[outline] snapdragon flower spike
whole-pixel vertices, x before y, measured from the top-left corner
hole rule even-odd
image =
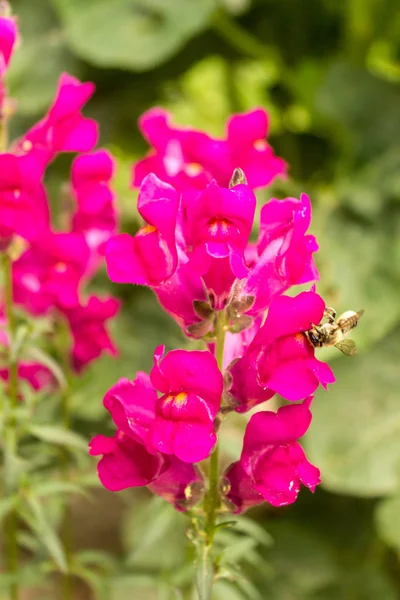
[[[151,286],[160,285],[173,275],[177,267],[177,250],[175,240],[175,233],[177,213],[179,205],[179,195],[174,188],[158,179],[155,175],[150,174],[143,181],[140,191],[138,202],[138,210],[147,224],[138,231],[134,237],[127,234],[121,234],[109,240],[106,251],[106,260],[108,273],[111,280],[120,283],[132,283]]]
[[[289,401],[297,401],[314,393],[319,384],[326,388],[328,384],[334,383],[335,378],[329,366],[315,358],[315,350],[303,333],[320,322],[324,314],[325,304],[322,298],[313,291],[299,293],[296,297],[278,296],[272,300],[266,320],[241,358],[231,366],[232,384],[230,392],[237,403],[237,412],[244,412],[261,402],[267,400],[277,393]]]
[[[185,511],[198,501],[201,490],[202,476],[200,470],[193,465],[182,462],[176,458],[167,456],[153,449],[148,442],[148,433],[155,417],[154,411],[157,400],[157,394],[147,374],[140,371],[133,382],[123,378],[105,394],[104,406],[110,413],[118,429],[115,436],[111,438],[100,435],[95,436],[89,444],[89,453],[94,456],[103,455],[98,464],[98,472],[100,480],[105,487],[112,491],[118,491],[131,487],[148,486],[150,490],[166,499],[180,511]]]
[[[46,193],[41,180],[41,174],[37,169],[37,163],[29,157],[19,156],[4,152],[0,157],[0,237],[4,241],[16,234],[31,242],[45,235],[49,227],[49,212]]]
[[[15,302],[22,305],[33,314],[44,314],[54,307],[62,309],[69,309],[79,304],[79,287],[86,270],[89,257],[89,249],[83,236],[77,233],[54,233],[50,231],[23,253],[19,259],[13,263],[13,274],[14,296]]]
[[[66,73],[62,73],[59,79],[56,96],[52,105],[44,118],[35,125],[18,141],[16,150],[21,153],[34,153],[40,160],[43,168],[53,159],[58,152],[88,152],[96,145],[98,137],[98,125],[94,120],[83,117],[81,113],[82,108],[94,93],[94,83],[82,83],[74,77]]]
[[[114,160],[111,154],[105,150],[98,150],[88,154],[77,155],[72,164],[71,180],[73,192],[77,202],[77,209],[72,218],[72,230],[83,234],[91,251],[90,262],[88,269],[89,273],[94,272],[105,255],[106,243],[115,232],[117,224],[117,216],[114,204],[114,195],[110,185],[115,166]]]
[[[294,285],[310,282],[320,278],[314,262],[313,255],[318,249],[318,245],[314,236],[306,234],[311,220],[311,204],[309,198],[306,194],[302,194],[299,200],[292,198],[281,200],[272,199],[262,207],[260,218],[260,232],[257,247],[257,256],[254,256],[254,246],[251,255],[251,267],[247,278],[241,282],[236,295],[236,300],[249,296],[254,296],[254,302],[246,314],[254,316],[266,310],[274,296],[282,293]]]
[[[180,128],[169,125],[170,116],[168,112],[160,108],[154,108],[143,114],[139,121],[139,126],[144,136],[153,148],[147,157],[134,165],[133,176],[133,185],[138,187],[148,172],[153,172],[162,179],[170,183],[183,192],[200,190],[214,178],[220,186],[227,187],[234,169],[240,166],[246,173],[251,188],[263,187],[269,184],[278,176],[285,176],[287,164],[281,159],[276,157],[265,139],[268,128],[268,114],[262,109],[256,109],[247,113],[235,115],[228,121],[226,134],[223,139],[216,139],[202,132],[186,128]]]
[[[310,397],[300,404],[281,407],[277,412],[259,412],[252,416],[247,426],[244,439],[243,449],[239,463],[233,464],[225,475],[232,486],[226,497],[237,507],[235,512],[242,512],[252,504],[259,503],[260,498],[257,493],[266,501],[274,506],[281,507],[296,501],[302,483],[313,492],[320,481],[320,471],[308,461],[298,439],[305,434],[311,422]]]
[[[218,367],[216,359],[209,352],[199,351],[172,350],[163,357],[164,347],[160,345],[155,351],[153,368],[150,375],[152,383],[162,394],[156,404],[155,411],[156,417],[150,431],[150,439],[155,449],[169,455],[173,455],[185,462],[193,463],[201,461],[209,456],[216,442],[216,436],[214,428],[214,420],[219,410],[223,388],[223,377]]]
[[[117,356],[117,350],[107,330],[106,322],[115,317],[118,312],[120,304],[117,299],[110,297],[102,299],[95,296],[90,296],[86,304],[80,304],[70,308],[63,310],[69,324],[73,338],[72,359],[72,363],[75,370],[79,372],[86,366],[105,352],[113,356]]]
[[[219,277],[224,266],[219,263],[215,264],[213,260],[228,259],[228,264],[224,267],[230,267],[233,279],[246,277],[248,271],[244,261],[244,252],[251,232],[256,204],[255,196],[250,187],[244,184],[239,184],[230,189],[222,188],[213,181],[187,204],[184,228],[184,233],[187,244],[192,248],[192,261],[196,269],[200,274],[205,275],[213,266],[220,271]]]

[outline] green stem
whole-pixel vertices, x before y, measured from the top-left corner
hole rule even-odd
[[[15,493],[15,489],[18,488],[18,477],[15,473],[15,462],[13,458],[17,455],[18,440],[17,423],[15,415],[15,411],[18,405],[18,365],[17,358],[14,352],[14,344],[16,329],[13,306],[12,271],[12,260],[5,250],[1,255],[4,283],[4,300],[9,340],[8,357],[9,380],[8,385],[8,401],[4,411],[4,455],[4,477],[6,493],[10,495]],[[19,559],[17,536],[18,514],[13,509],[4,520],[4,529],[5,549],[7,572],[15,577],[18,571]],[[19,588],[16,580],[9,585],[9,600],[19,600]]]
[[[204,499],[204,509],[205,517],[204,538],[198,547],[196,571],[196,582],[199,600],[211,600],[213,583],[214,567],[212,553],[214,535],[216,527],[217,513],[220,503],[220,497],[218,488],[219,478],[219,449],[218,442],[209,460],[209,473],[208,490]],[[223,360],[225,337],[225,313],[222,311],[218,313],[216,324],[216,332],[215,355],[220,370],[223,371]]]
[[[70,405],[72,372],[70,362],[70,338],[67,324],[63,319],[60,324],[59,332],[60,340],[60,357],[66,381],[66,387],[62,390],[61,403],[61,417],[64,428],[69,429],[71,426],[71,409]],[[61,537],[68,567],[68,572],[62,575],[62,600],[72,600],[73,596],[73,591],[72,578],[70,573],[70,569],[72,557],[72,527],[70,510],[67,502],[65,509],[61,532]],[[64,480],[68,482],[70,479],[70,464],[68,451],[64,448],[60,448],[60,453],[61,469]]]
[[[272,50],[256,37],[244,28],[236,21],[232,19],[221,9],[216,11],[213,18],[212,25],[219,35],[223,38],[240,53],[257,59],[270,59]]]

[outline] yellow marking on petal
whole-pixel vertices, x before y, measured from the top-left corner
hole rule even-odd
[[[55,271],[59,272],[57,273],[62,273],[66,272],[67,268],[67,264],[64,262],[58,262],[54,267]]]
[[[178,405],[181,405],[185,403],[187,399],[187,394],[183,392],[180,392],[175,396],[174,403]]]
[[[265,150],[267,147],[268,146],[266,141],[263,139],[258,139],[254,141],[253,146],[256,150],[261,151]]]
[[[195,176],[201,173],[202,171],[202,166],[198,163],[193,162],[188,164],[187,164],[185,168],[186,173],[190,176]]]
[[[135,235],[140,236],[145,236],[152,233],[157,231],[157,229],[156,227],[151,225],[147,225],[138,230],[137,234]]]
[[[24,140],[22,144],[22,149],[27,152],[31,150],[33,146],[32,142],[28,140]]]

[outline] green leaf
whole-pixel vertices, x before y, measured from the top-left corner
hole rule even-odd
[[[335,362],[334,369],[337,382],[329,388],[329,392],[318,392],[313,404],[313,422],[305,438],[305,443],[309,459],[321,469],[323,485],[331,491],[367,497],[397,492],[400,482],[400,406],[398,396],[398,367],[400,359],[399,334],[398,329],[383,342],[377,345],[367,354],[360,353],[354,358],[344,357]]]
[[[58,426],[48,425],[30,425],[26,427],[27,432],[42,441],[55,444],[61,446],[65,446],[73,449],[77,449],[87,451],[87,443],[85,439],[78,434],[74,432]]]
[[[256,521],[244,516],[239,516],[236,523],[235,527],[235,531],[240,532],[254,538],[258,543],[266,547],[269,547],[273,545],[274,541],[273,539],[264,528],[263,526]]]
[[[198,594],[199,600],[211,600],[214,575],[214,571],[213,560],[210,551],[208,551],[205,545],[199,543],[195,565],[195,581]]]
[[[33,496],[42,498],[47,496],[51,496],[55,494],[80,494],[89,497],[89,496],[86,492],[81,485],[72,482],[57,480],[51,481],[44,481],[35,485],[30,488],[30,492]]]
[[[400,552],[400,524],[399,520],[400,508],[400,495],[386,498],[379,503],[376,509],[375,516],[376,528],[381,539],[396,550]]]
[[[12,496],[4,498],[0,500],[0,522],[16,507],[19,501],[19,497],[16,495],[12,495]]]
[[[56,532],[48,520],[42,506],[37,499],[29,495],[27,499],[28,510],[22,512],[21,515],[28,525],[35,533],[49,553],[49,555],[54,561],[58,568],[62,573],[66,573],[68,570],[67,560],[60,540]]]
[[[137,0],[87,0],[83,3],[79,0],[53,0],[53,4],[58,10],[66,28],[67,39],[73,51],[92,64],[103,67],[118,67],[140,71],[144,71],[164,62],[180,49],[188,40],[206,27],[215,5],[214,0]]]
[[[34,114],[47,109],[56,91],[57,83],[60,73],[64,70],[75,72],[77,63],[67,48],[63,34],[53,10],[48,0],[35,0],[34,11],[31,0],[18,0],[15,10],[18,16],[18,23],[21,36],[21,43],[13,55],[7,77],[7,81],[12,95],[17,101],[19,114]]]
[[[108,582],[106,579],[97,573],[90,569],[78,564],[73,564],[71,568],[71,573],[75,575],[80,579],[86,583],[95,595],[96,600],[110,600],[111,594]]]

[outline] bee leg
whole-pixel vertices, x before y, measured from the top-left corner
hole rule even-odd
[[[324,311],[324,316],[328,321],[331,325],[332,324],[335,322],[336,314],[337,314],[335,309],[331,307],[326,307]]]

